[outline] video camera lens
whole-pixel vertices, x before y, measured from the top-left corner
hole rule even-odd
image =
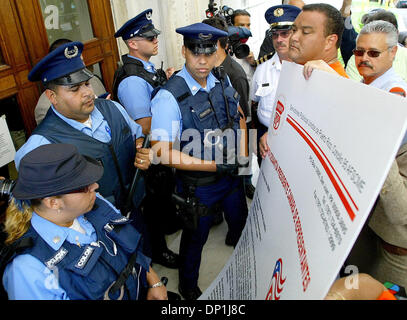
[[[0,200],[8,200],[15,185],[16,181],[15,180],[3,179],[5,180],[0,180]]]
[[[235,55],[238,59],[242,59],[247,57],[249,54],[250,53],[250,49],[248,45],[240,43],[238,43],[233,45],[233,51]]]
[[[225,6],[222,7],[222,12],[223,12],[228,16],[232,16],[234,14],[234,10],[232,8],[225,5]]]

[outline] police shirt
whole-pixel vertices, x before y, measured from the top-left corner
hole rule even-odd
[[[407,83],[399,76],[398,75],[393,68],[388,69],[384,74],[377,78],[368,85],[374,87],[406,97],[407,87]]]
[[[176,139],[181,140],[182,126],[182,115],[178,103],[173,95],[167,90],[161,88],[151,102],[151,110],[152,116],[151,129],[152,141],[163,141],[174,142]],[[193,96],[200,90],[208,92],[215,87],[216,83],[219,82],[211,72],[207,78],[206,88],[202,88],[200,84],[191,76],[184,65],[181,71],[175,75],[183,78],[186,82]]]
[[[29,254],[22,254],[14,258],[12,262],[8,264],[3,275],[3,284],[8,294],[9,300],[69,300],[69,297],[63,288],[59,287],[57,269],[53,270],[49,269],[39,260],[35,257]],[[70,243],[85,246],[97,241],[96,231],[90,222],[85,219],[83,215],[78,217],[77,221],[85,233],[78,232],[72,228],[59,226],[45,219],[33,212],[31,223],[33,227],[46,243],[56,251],[60,249],[65,240]],[[115,212],[120,213],[117,209],[96,192],[96,196],[106,202]],[[112,243],[107,245],[111,247]]]
[[[104,120],[103,116],[96,106],[90,115],[92,126],[91,128],[80,122],[66,117],[61,114],[52,106],[51,107],[56,115],[60,117],[64,121],[74,128],[104,143],[110,142],[111,138],[111,133],[110,128],[106,120]],[[16,153],[14,161],[17,169],[21,160],[25,154],[42,145],[51,143],[44,136],[33,134],[27,141]],[[131,131],[133,136],[136,139],[143,136],[141,126],[132,120],[121,105],[113,101],[116,106],[123,116]]]
[[[391,93],[406,97],[407,89],[407,83],[400,77],[398,75],[392,67],[389,70],[369,84],[369,85],[379,89],[381,89]],[[402,141],[400,146],[407,143],[407,132]],[[363,83],[363,78],[362,81]]]
[[[280,75],[282,66],[277,53],[271,59],[257,66],[253,79],[250,96],[252,101],[258,102],[257,116],[259,120],[264,126],[268,127],[271,121],[275,97]]]
[[[150,99],[153,88],[149,83],[140,77],[136,76],[129,76],[120,82],[117,95],[120,102],[125,108],[128,113],[133,120],[136,120],[147,117],[151,117],[151,99]],[[132,56],[128,54],[128,57],[138,60],[143,63],[143,66],[145,70],[151,73],[155,73],[155,68],[153,63],[142,60]]]
[[[46,92],[43,92],[40,97],[34,110],[35,118],[37,125],[40,124],[46,115],[51,105],[51,104],[45,93]],[[89,79],[89,83],[92,87],[93,90],[95,94],[95,96],[99,96],[106,93],[106,90],[102,82],[97,76],[93,76],[93,77]]]

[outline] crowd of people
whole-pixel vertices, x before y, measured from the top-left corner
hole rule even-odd
[[[152,268],[155,263],[179,270],[179,294],[186,300],[196,300],[202,293],[198,284],[202,252],[212,226],[225,220],[228,228],[224,244],[235,247],[245,226],[248,210],[246,197],[253,198],[253,191],[248,129],[257,129],[257,156],[259,165],[269,152],[267,134],[283,60],[303,65],[305,79],[310,79],[315,69],[320,70],[406,97],[407,64],[405,43],[393,13],[383,10],[366,14],[359,35],[351,25],[351,0],[344,0],[341,10],[324,3],[306,4],[300,0],[270,7],[265,13],[268,29],[257,60],[251,51],[243,60],[230,55],[228,26],[224,18],[218,16],[174,30],[184,38],[181,53],[186,62],[181,70],[159,69],[149,60],[158,53],[160,32],[153,24],[151,9],[145,10],[125,23],[114,35],[126,44],[129,53],[121,56],[121,65],[115,73],[112,92],[107,95],[100,79],[87,69],[82,58],[83,43],[61,38],[51,45],[49,53],[29,72],[29,81],[40,81],[45,89],[35,110],[37,127],[26,143],[17,151],[15,159],[18,175],[4,222],[5,244],[13,250],[5,264],[2,282],[9,299],[181,299],[176,293],[166,292],[165,281]],[[406,141],[405,136],[365,228],[369,240],[362,231],[350,257],[357,255],[359,269],[380,282],[390,281],[407,288],[407,264]],[[250,29],[250,14],[245,10],[236,10],[231,21],[234,26]],[[182,228],[179,252],[175,253],[167,247],[166,235]],[[346,295],[337,281],[327,297],[343,299]],[[369,299],[382,298],[383,287],[378,285],[377,294],[369,295]],[[369,251],[358,249],[358,243],[370,242]]]

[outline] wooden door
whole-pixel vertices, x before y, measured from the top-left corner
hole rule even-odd
[[[114,74],[119,58],[116,40],[113,36],[115,32],[110,4],[110,0],[0,0],[0,100],[11,96],[16,95],[25,129],[28,137],[36,125],[34,117],[34,108],[43,89],[41,83],[32,83],[28,81],[27,76],[32,67],[47,54],[50,43],[57,36],[83,42],[85,46],[83,54],[86,66],[96,65],[107,91],[111,92]]]

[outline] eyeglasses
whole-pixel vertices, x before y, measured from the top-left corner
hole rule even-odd
[[[140,36],[136,38],[133,39],[137,41],[146,40],[151,42],[158,38],[158,36],[156,35],[152,36],[146,37],[143,36]]]
[[[381,53],[385,52],[387,50],[381,51],[373,50],[355,49],[352,50],[352,51],[355,56],[363,56],[365,52],[366,52],[369,57],[375,58],[379,57]]]
[[[292,30],[284,30],[282,31],[271,31],[272,39],[277,39],[280,35],[283,38],[287,38],[292,34]]]
[[[89,185],[82,187],[71,191],[69,192],[64,193],[66,194],[81,193],[88,193],[90,190],[91,185]]]

